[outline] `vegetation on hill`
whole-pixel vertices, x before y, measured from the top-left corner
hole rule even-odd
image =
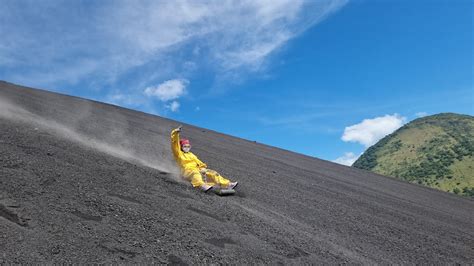
[[[447,113],[443,113],[417,119],[409,123],[387,136],[371,147],[354,163],[353,167],[369,170],[381,174],[396,177],[415,183],[466,196],[474,197],[474,116]]]

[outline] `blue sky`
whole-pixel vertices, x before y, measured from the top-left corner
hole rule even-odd
[[[91,1],[50,1],[0,0],[0,79],[19,84],[97,100],[151,113],[229,134],[328,160],[350,164],[368,147],[384,136],[417,117],[444,112],[474,115],[473,61],[473,2],[468,0],[440,1],[417,0],[411,1],[282,0],[254,1]]]

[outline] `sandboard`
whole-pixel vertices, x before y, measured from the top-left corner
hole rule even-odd
[[[235,194],[236,191],[233,189],[219,188],[215,188],[217,189],[213,189],[214,193],[220,196],[227,196]]]

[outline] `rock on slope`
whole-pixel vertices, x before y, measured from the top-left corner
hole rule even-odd
[[[188,125],[183,134],[191,139],[194,151],[213,168],[240,182],[238,195],[226,197],[200,193],[176,179],[169,149],[169,132],[178,122],[114,106],[0,82],[0,263],[54,262],[59,263],[176,263],[180,264],[213,263],[253,264],[352,263],[444,263],[473,263],[474,201],[465,198],[359,170]]]
[[[387,136],[366,151],[353,165],[358,168],[368,170],[384,175],[397,177],[408,181],[467,196],[474,196],[474,116],[444,113],[417,119],[405,125],[395,132]]]

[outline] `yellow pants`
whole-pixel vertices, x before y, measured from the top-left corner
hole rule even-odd
[[[198,169],[185,169],[183,173],[183,176],[189,181],[190,181],[194,188],[195,187],[199,187],[205,184],[212,186],[218,185],[223,187],[227,187],[229,185],[230,181],[215,171],[213,170],[207,170],[205,175],[203,176]]]

